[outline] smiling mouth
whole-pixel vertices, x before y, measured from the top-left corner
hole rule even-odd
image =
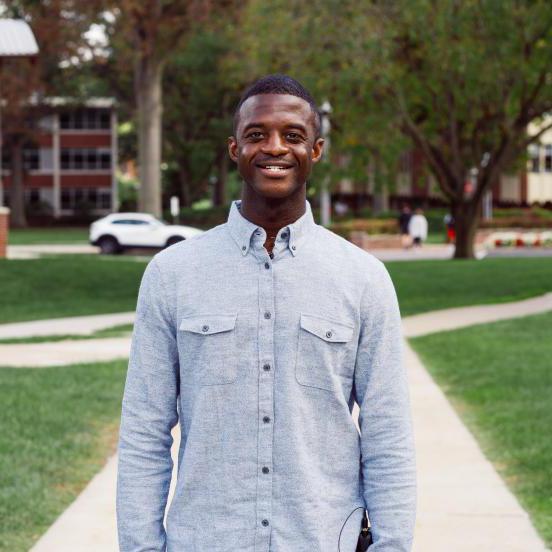
[[[261,170],[265,175],[273,175],[277,176],[279,175],[283,175],[290,171],[294,166],[286,163],[285,164],[281,162],[277,163],[270,163],[260,163],[256,164],[257,168]]]
[[[265,166],[260,166],[260,168],[273,172],[282,172],[287,170],[291,167],[275,166],[271,165],[267,165]]]

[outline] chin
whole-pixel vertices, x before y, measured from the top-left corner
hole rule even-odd
[[[298,188],[296,184],[287,182],[283,180],[273,179],[269,180],[264,180],[260,182],[257,182],[252,186],[258,195],[264,197],[277,199],[278,198],[284,198],[289,196],[296,192]]]

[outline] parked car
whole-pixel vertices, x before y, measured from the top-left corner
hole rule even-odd
[[[203,233],[203,230],[188,226],[172,225],[160,220],[149,214],[141,213],[114,213],[106,216],[92,223],[90,227],[89,238],[91,244],[99,247],[102,254],[114,254],[119,253],[128,248],[164,248],[181,241]]]

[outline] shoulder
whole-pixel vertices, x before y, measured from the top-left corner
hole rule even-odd
[[[378,279],[387,275],[387,270],[382,262],[371,253],[361,248],[339,235],[320,225],[317,226],[318,237],[322,246],[327,253],[327,257],[335,260],[333,262],[345,270],[352,270],[363,279],[368,280]]]
[[[172,272],[176,270],[180,270],[199,260],[204,255],[220,249],[224,235],[224,224],[220,224],[208,230],[203,233],[175,244],[161,251],[154,255],[153,260],[163,274]]]

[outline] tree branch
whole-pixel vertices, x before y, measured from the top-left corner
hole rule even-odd
[[[428,162],[436,173],[439,184],[442,188],[443,193],[452,201],[457,200],[455,192],[448,183],[450,180],[454,180],[446,164],[442,163],[442,159],[437,159],[435,155],[437,149],[431,146],[410,116],[405,104],[404,100],[400,91],[395,91],[395,96],[398,102],[402,118],[405,124],[408,133],[414,141],[422,150]]]

